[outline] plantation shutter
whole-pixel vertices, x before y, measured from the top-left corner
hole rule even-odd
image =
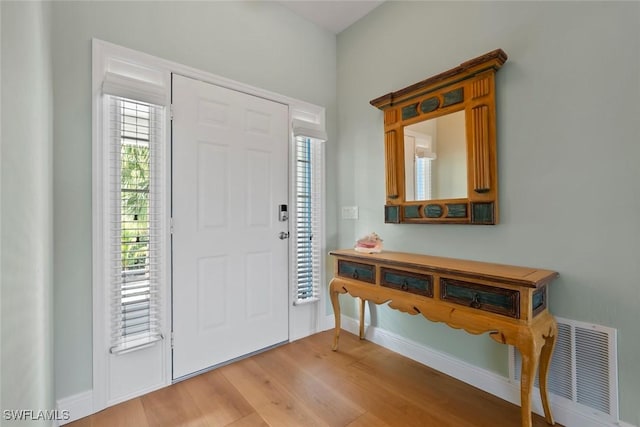
[[[299,304],[319,300],[321,270],[322,218],[323,205],[322,188],[323,170],[322,147],[323,140],[312,138],[306,135],[295,135],[295,228],[294,232],[295,244],[295,269],[294,304]],[[311,133],[307,129],[305,133]]]
[[[432,197],[432,164],[430,158],[415,156],[415,200],[430,200]]]
[[[159,293],[161,273],[159,263],[161,234],[161,156],[162,126],[164,107],[155,104],[107,94],[108,111],[109,175],[110,304],[111,353],[117,354],[148,346],[162,338],[161,327]]]

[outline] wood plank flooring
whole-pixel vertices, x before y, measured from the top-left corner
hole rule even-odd
[[[338,352],[331,352],[332,331],[326,331],[248,358],[107,409],[67,425],[71,427],[221,426],[238,427],[248,426],[357,427],[399,426],[468,427],[520,427],[520,408],[395,353],[343,331]],[[534,415],[534,427],[548,426],[542,417]]]

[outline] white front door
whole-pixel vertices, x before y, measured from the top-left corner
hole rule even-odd
[[[179,378],[247,354],[288,340],[288,241],[280,238],[280,232],[288,232],[288,222],[279,222],[278,207],[288,201],[288,106],[182,76],[174,75],[172,86],[173,120],[172,150],[173,282],[173,379]]]

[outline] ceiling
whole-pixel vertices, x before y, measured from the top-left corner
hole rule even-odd
[[[301,16],[336,34],[342,31],[384,2],[384,0],[312,0],[308,1],[304,0],[280,0],[279,3]]]

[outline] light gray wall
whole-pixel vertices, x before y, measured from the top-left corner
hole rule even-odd
[[[2,346],[0,355],[2,410],[49,410],[55,408],[53,391],[52,302],[52,119],[52,89],[50,32],[51,16],[50,4],[35,2],[4,2],[0,3],[1,13],[1,84],[2,144],[0,189],[1,223],[1,293],[0,310],[1,322],[0,339]],[[2,425],[51,425],[51,422],[8,421],[2,416]]]
[[[329,139],[327,154],[329,189],[335,186],[332,169],[336,134],[336,39],[334,35],[308,23],[275,2],[67,2],[53,2],[54,136],[55,258],[55,351],[56,395],[58,400],[92,388],[91,206],[91,38],[97,38],[177,62],[245,83],[326,107]],[[335,245],[335,217],[329,214],[329,244]],[[328,213],[336,212],[335,205],[330,203]]]
[[[640,329],[638,325],[640,301],[640,220],[640,143],[640,2],[385,2],[384,4],[338,36],[338,182],[337,205],[360,205],[359,221],[338,221],[339,247],[350,247],[356,237],[376,230],[381,236],[387,249],[554,269],[561,274],[550,290],[550,309],[557,316],[609,326],[619,330],[620,406],[623,420],[640,426]],[[384,186],[383,113],[368,104],[370,100],[438,73],[496,48],[503,48],[510,58],[497,75],[498,136],[500,224],[495,226],[427,225],[383,225]],[[391,310],[378,308],[376,325],[503,375],[507,375],[507,350],[484,336],[476,337]]]
[[[3,142],[2,133],[2,89],[2,34],[2,7],[0,4],[0,165],[2,165],[2,140]],[[3,371],[1,361],[2,363],[2,315],[0,311],[0,408],[4,407],[2,394],[3,384]],[[0,310],[1,310],[3,274],[2,273],[2,246],[0,243]],[[2,236],[2,198],[0,194],[0,241]],[[2,187],[2,174],[0,171],[0,191]]]

